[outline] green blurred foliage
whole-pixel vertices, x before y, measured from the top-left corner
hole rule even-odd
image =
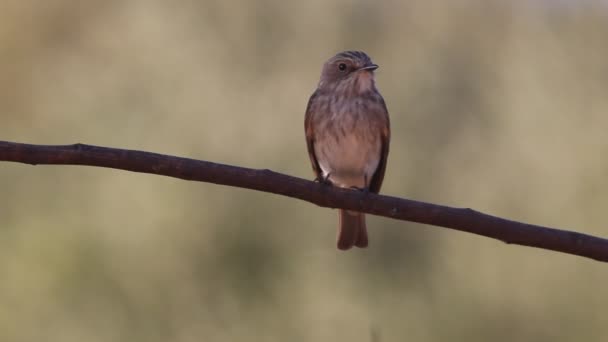
[[[605,235],[605,214],[608,203],[608,142],[605,131],[608,124],[608,7],[600,1],[339,1],[91,1],[57,0],[48,2],[3,0],[0,7],[0,139],[43,144],[85,143],[152,151],[278,171],[312,179],[303,136],[303,113],[325,59],[343,49],[364,49],[380,66],[377,79],[392,116],[393,138],[383,193],[475,209],[518,220]],[[343,253],[335,250],[336,213],[304,202],[251,191],[98,168],[0,164],[0,341],[403,341],[538,341],[607,340],[606,312],[608,272],[602,263],[541,250],[513,246],[458,232],[369,216],[371,248]]]

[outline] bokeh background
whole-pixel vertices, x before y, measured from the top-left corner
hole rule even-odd
[[[393,136],[383,193],[453,206],[468,207],[517,220],[608,236],[606,216],[608,205],[608,44],[608,5],[603,1],[277,1],[152,1],[2,0],[0,7],[0,140],[45,144],[83,143],[151,151],[275,171],[313,179],[303,135],[303,113],[325,60],[343,49],[363,49],[381,66],[376,78],[391,112]],[[0,162],[0,341],[596,341],[608,339],[608,269],[605,264],[558,253],[502,244],[494,240],[439,228],[369,216],[371,248],[343,253],[335,249],[336,212],[300,201],[253,191],[100,168],[73,166],[32,166]]]

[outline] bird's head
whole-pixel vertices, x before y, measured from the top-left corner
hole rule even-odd
[[[345,51],[337,54],[326,62],[323,67],[319,84],[319,88],[324,90],[340,92],[346,95],[359,95],[374,90],[375,86],[374,72],[378,67],[367,54],[361,51]]]

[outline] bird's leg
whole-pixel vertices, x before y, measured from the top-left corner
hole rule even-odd
[[[367,174],[365,174],[364,177],[364,182],[365,186],[362,188],[356,186],[352,186],[350,187],[351,189],[360,191],[365,195],[367,195],[369,192],[369,188],[367,180]]]
[[[333,185],[329,178],[331,174],[332,173],[328,173],[327,175],[319,175],[313,180],[316,182],[318,182],[325,185]]]

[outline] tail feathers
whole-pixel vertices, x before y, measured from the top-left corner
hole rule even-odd
[[[339,210],[339,225],[337,243],[338,250],[347,250],[355,246],[360,248],[364,248],[368,246],[368,239],[364,214],[357,212],[343,210]]]

